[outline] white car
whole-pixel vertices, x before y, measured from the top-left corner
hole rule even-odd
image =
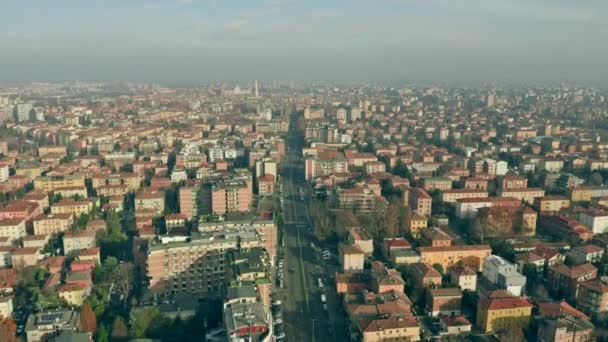
[[[282,304],[281,300],[277,300],[279,299],[275,300],[274,300],[272,304],[275,306],[280,306]]]
[[[276,319],[274,321],[275,326],[276,325],[278,325],[283,323],[283,320],[280,318]]]

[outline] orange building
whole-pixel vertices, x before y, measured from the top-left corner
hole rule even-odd
[[[438,247],[418,247],[421,262],[427,263],[431,265],[440,264],[446,270],[450,267],[461,263],[478,271],[482,270],[484,257],[491,255],[491,249],[489,245],[459,245],[461,246]]]

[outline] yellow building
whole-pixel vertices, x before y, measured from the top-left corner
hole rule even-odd
[[[73,214],[76,218],[83,214],[88,213],[92,210],[93,206],[93,202],[88,200],[80,201],[67,200],[63,200],[51,206],[51,214]]]
[[[85,180],[83,176],[79,174],[72,174],[74,175],[60,176],[48,176],[36,177],[34,181],[34,185],[35,189],[40,190],[47,192],[53,191],[60,188],[71,187],[85,187]]]
[[[411,236],[417,239],[420,238],[421,232],[426,229],[428,224],[428,220],[426,217],[413,212],[409,216],[407,222],[407,230]]]
[[[28,181],[32,181],[37,177],[41,176],[42,172],[43,171],[41,167],[37,166],[20,166],[22,167],[17,167],[15,170],[15,174],[20,176],[24,176],[26,177]]]
[[[587,201],[591,201],[591,200],[593,196],[593,192],[592,188],[588,187],[576,187],[578,188],[573,188],[570,190],[571,196],[571,201],[574,202]]]
[[[477,312],[477,325],[486,333],[502,329],[507,329],[515,327],[524,327],[528,325],[531,319],[532,305],[528,300],[520,297],[506,297],[504,298],[483,299],[479,301]]]
[[[59,290],[59,296],[65,300],[69,305],[76,306],[81,306],[90,293],[90,287],[84,284],[78,283],[69,283],[71,284],[66,284],[62,286]]]

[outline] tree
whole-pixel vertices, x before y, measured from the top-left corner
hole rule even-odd
[[[121,338],[128,337],[128,329],[125,323],[123,318],[120,316],[116,316],[113,322],[112,326],[112,330],[111,337],[114,338]]]
[[[118,266],[112,274],[112,277],[115,284],[116,291],[124,296],[124,300],[126,300],[129,294],[134,278],[134,268],[133,264],[129,263],[123,263]]]
[[[152,322],[159,319],[161,315],[159,309],[156,307],[148,307],[146,308],[133,310],[130,315],[130,321],[134,323],[131,324],[131,335],[138,338],[145,337],[146,333]]]
[[[12,319],[8,318],[4,318],[0,317],[0,341],[5,342],[18,342],[19,340],[16,336],[16,325],[14,321]]]
[[[599,186],[603,184],[603,179],[602,175],[598,172],[593,172],[590,177],[590,183],[595,186]]]
[[[431,266],[441,274],[443,275],[444,271],[443,265],[439,264],[440,263],[436,263]]]
[[[88,303],[84,303],[81,310],[80,315],[80,328],[82,331],[89,332],[94,334],[97,328],[97,323],[95,314],[90,304]]]
[[[109,334],[107,328],[102,324],[97,331],[96,337],[95,341],[100,342],[109,342]]]
[[[402,220],[400,216],[401,211],[400,208],[400,204],[395,201],[391,201],[388,206],[385,215],[386,219],[386,223],[384,231],[384,236],[392,238],[392,237],[396,237],[400,235],[400,229]]]
[[[410,174],[409,170],[405,164],[402,160],[398,160],[396,166],[393,168],[392,173],[403,178],[409,178]]]

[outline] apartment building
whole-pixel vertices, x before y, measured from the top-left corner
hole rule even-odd
[[[517,266],[501,257],[496,255],[490,255],[484,259],[483,269],[482,273],[485,278],[500,289],[506,290],[514,296],[521,296],[526,284],[526,277],[517,272]]]
[[[254,230],[256,233],[259,240],[264,247],[270,257],[272,263],[276,256],[277,236],[277,227],[273,220],[255,219],[251,219],[241,220],[229,220],[218,222],[199,222],[198,230],[202,233],[209,233],[227,231]]]
[[[527,299],[520,297],[505,297],[501,298],[496,298],[480,299],[477,309],[477,325],[482,331],[487,333],[503,329],[511,329],[514,327],[525,327],[530,323],[532,309],[532,305]]]
[[[590,263],[574,266],[567,266],[561,262],[550,267],[549,268],[547,283],[547,287],[551,293],[552,293],[563,298],[576,299],[580,285],[584,282],[596,278],[598,273],[598,269]]]
[[[527,188],[525,189],[509,189],[511,190],[502,189],[498,191],[498,196],[503,197],[516,198],[520,200],[533,204],[536,198],[540,198],[545,196],[545,190],[541,188]]]
[[[203,185],[201,193],[202,211],[205,214],[210,214],[221,215],[234,212],[247,212],[250,208],[252,197],[252,190],[250,184],[243,180],[237,179],[223,180],[208,182]]]
[[[305,178],[309,181],[320,176],[327,176],[334,173],[348,172],[348,162],[343,153],[335,151],[320,151],[316,157],[310,157],[305,160]]]
[[[73,222],[73,214],[69,213],[63,213],[61,214],[43,214],[36,217],[33,221],[33,227],[35,235],[49,235],[58,232],[68,230],[72,226]]]
[[[95,247],[96,243],[96,232],[92,230],[79,230],[81,231],[68,232],[64,234],[63,239],[63,248],[66,255],[71,252],[90,248]]]
[[[461,314],[462,291],[458,288],[437,288],[427,290],[427,297],[426,301],[427,305],[427,311],[430,316],[435,317],[447,315],[448,316],[457,316]]]
[[[57,188],[52,192],[57,195],[57,194],[62,196],[62,198],[71,198],[77,196],[78,196],[82,198],[87,198],[88,194],[87,193],[87,188],[85,187],[60,187],[62,188]]]
[[[89,213],[93,208],[94,203],[90,200],[77,201],[71,200],[63,200],[59,202],[51,205],[51,214],[71,214],[75,216],[75,217],[79,217],[80,215]]]
[[[423,178],[423,187],[425,191],[436,190],[444,191],[452,189],[452,181],[450,178],[446,177],[427,177]]]
[[[199,199],[200,187],[196,186],[189,186],[185,187],[181,187],[179,191],[179,199],[180,213],[185,216],[188,220],[192,220],[193,218],[198,217],[199,203]]]
[[[510,176],[505,176],[500,179],[500,189],[507,190],[525,189],[527,186],[528,181],[526,177]]]
[[[579,216],[580,222],[586,226],[591,230],[594,235],[608,233],[608,210],[593,208],[588,210],[581,212]]]
[[[6,237],[12,242],[27,235],[26,228],[26,221],[23,219],[5,219],[0,221],[0,237]]]
[[[407,219],[406,229],[410,235],[416,239],[420,239],[422,231],[426,229],[428,225],[428,218],[424,216],[411,212]]]
[[[558,196],[555,195],[551,196],[545,196],[540,198],[536,198],[534,203],[536,207],[540,212],[542,214],[546,214],[557,213],[563,209],[569,208],[570,204],[570,200],[563,196]]]
[[[475,270],[480,271],[483,269],[483,263],[485,258],[491,255],[491,249],[489,245],[459,245],[461,246],[438,247],[418,247],[421,262],[427,263],[431,265],[438,264],[442,265],[444,270],[460,263],[470,267]]]
[[[73,175],[59,176],[46,176],[36,177],[34,181],[34,185],[35,189],[42,190],[46,192],[50,192],[60,188],[71,187],[85,187],[85,181],[84,177],[80,174],[71,174]]]
[[[411,210],[422,216],[430,217],[432,208],[432,198],[427,192],[420,188],[410,188],[408,192],[408,204]]]
[[[471,189],[453,189],[449,190],[442,191],[442,201],[448,203],[454,203],[458,200],[468,198],[481,198],[488,197],[488,192],[483,190]]]
[[[55,156],[59,156],[61,157],[67,155],[67,148],[64,146],[39,146],[38,149],[38,156],[41,157],[45,157],[50,155]]]
[[[581,310],[595,318],[605,318],[608,314],[608,283],[602,279],[595,279],[583,282],[580,284],[577,296],[577,306],[581,308]]]
[[[386,204],[386,200],[382,197],[377,195],[375,191],[366,187],[356,187],[354,188],[338,188],[336,192],[340,208],[343,209],[350,209],[363,212],[370,212],[378,209],[378,206],[382,204]]]
[[[590,201],[595,198],[605,197],[608,196],[608,187],[584,186],[580,186],[569,189],[570,195],[570,200],[573,202]]]
[[[456,203],[456,215],[460,218],[468,218],[475,217],[480,209],[483,208],[499,207],[504,208],[517,208],[521,206],[521,201],[515,198],[499,197],[483,197],[479,198],[471,198],[457,199],[455,203]]]
[[[258,192],[259,196],[271,196],[274,194],[275,186],[275,179],[273,175],[271,174],[267,174],[258,178]]]
[[[143,191],[136,194],[135,199],[135,211],[148,210],[153,210],[155,215],[163,215],[165,208],[165,195],[164,191]]]
[[[160,242],[154,241],[149,241],[146,262],[146,274],[148,281],[148,288],[151,293],[161,295],[183,293],[201,294],[218,293],[223,289],[226,280],[227,266],[225,262],[225,252],[238,249],[239,237],[233,234],[224,236],[218,235],[214,238],[192,238],[189,242],[186,238],[173,240],[164,239]]]

